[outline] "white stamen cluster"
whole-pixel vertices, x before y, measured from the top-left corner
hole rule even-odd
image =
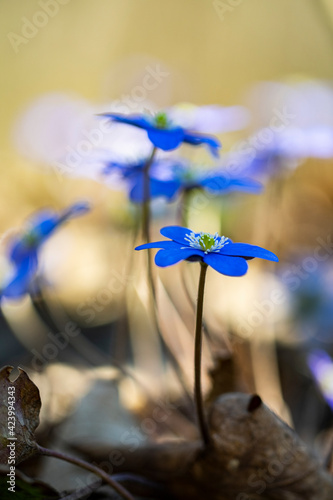
[[[227,244],[229,243],[229,239],[224,236],[219,236],[218,233],[213,234],[201,232],[198,234],[191,232],[190,234],[186,234],[184,239],[188,242],[191,247],[205,252],[205,254],[219,250]]]

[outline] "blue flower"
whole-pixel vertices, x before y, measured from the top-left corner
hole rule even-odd
[[[167,114],[171,120],[188,129],[210,134],[223,133],[238,130],[247,126],[250,120],[250,113],[242,106],[231,106],[227,107],[218,105],[204,105],[198,106],[185,102],[173,106],[167,109]]]
[[[19,298],[28,292],[31,282],[37,273],[38,265],[38,256],[39,250],[42,245],[53,233],[59,226],[69,219],[86,213],[89,209],[89,205],[85,202],[78,202],[59,214],[49,210],[42,210],[34,215],[28,222],[27,227],[21,234],[13,237],[9,242],[7,249],[8,257],[14,267],[14,274],[1,291],[1,297]]]
[[[227,193],[233,191],[241,191],[253,193],[260,193],[263,187],[261,183],[243,175],[230,174],[222,169],[213,169],[209,170],[201,169],[196,169],[189,165],[184,164],[183,166],[176,166],[172,169],[174,182],[178,184],[178,191],[188,191],[194,189],[202,189],[214,193]]]
[[[318,349],[308,354],[308,365],[325,399],[331,408],[333,410],[333,362],[330,356],[323,350]]]
[[[138,203],[142,203],[145,199],[144,189],[145,175],[144,169],[148,159],[142,159],[128,163],[111,161],[107,165],[101,174],[108,175],[114,172],[120,174],[121,178],[125,180],[129,189],[129,197],[132,202]],[[179,188],[179,182],[170,176],[169,160],[155,160],[151,166],[148,173],[149,179],[149,199],[160,197],[164,197],[170,200]]]
[[[302,279],[296,278],[296,273],[295,269],[304,269],[308,260],[313,259],[307,253],[302,256],[298,256],[294,264],[289,263],[285,269],[280,269],[280,275],[282,282],[292,293],[288,302],[290,318],[289,319],[290,328],[289,337],[294,337],[297,341],[301,341],[309,346],[323,346],[333,342],[333,290],[332,286],[333,274],[332,262],[329,260],[325,262],[317,262],[317,266],[311,272],[302,274]]]
[[[170,200],[183,191],[189,191],[193,189],[202,189],[216,194],[227,193],[234,191],[240,191],[254,193],[260,193],[263,187],[261,183],[243,175],[231,175],[221,169],[206,170],[194,168],[186,162],[163,159],[161,160],[155,160],[149,171],[149,198],[164,197],[168,200]],[[114,173],[118,173],[127,182],[129,189],[129,197],[132,202],[140,202],[144,201],[144,169],[147,160],[142,159],[128,163],[112,161],[108,163],[101,173],[107,175]]]
[[[217,271],[222,274],[230,276],[241,276],[246,274],[248,267],[247,260],[257,257],[268,260],[277,262],[278,258],[275,254],[261,247],[243,243],[234,243],[228,238],[217,234],[213,235],[209,233],[195,233],[188,228],[177,226],[168,226],[161,229],[161,234],[171,240],[162,241],[149,243],[138,246],[136,250],[155,248],[160,248],[155,257],[155,264],[161,267],[166,267],[177,263],[183,260],[196,261],[203,262]]]
[[[134,126],[146,130],[149,139],[154,146],[165,151],[169,151],[175,149],[183,143],[194,145],[194,146],[203,144],[207,146],[213,156],[218,157],[218,151],[221,146],[220,142],[214,137],[186,129],[180,126],[175,125],[170,121],[165,113],[159,113],[154,116],[141,114],[125,115],[114,113],[105,113],[101,115],[114,121]]]

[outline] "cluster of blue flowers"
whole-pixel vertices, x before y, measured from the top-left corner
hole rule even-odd
[[[144,129],[153,147],[152,157],[126,163],[112,160],[106,163],[103,170],[104,175],[115,172],[128,182],[130,201],[141,203],[160,196],[172,200],[182,192],[188,192],[194,189],[200,189],[219,194],[223,194],[234,190],[259,193],[263,187],[260,183],[242,175],[232,174],[220,167],[209,169],[198,168],[189,163],[179,159],[155,157],[155,151],[160,150],[168,152],[177,148],[183,143],[195,146],[206,145],[213,157],[217,158],[221,145],[218,139],[173,123],[164,112],[153,115],[121,115],[114,113],[106,113],[102,115],[115,122]],[[141,245],[136,249],[160,248],[155,260],[156,264],[163,267],[171,265],[183,260],[203,262],[223,274],[230,276],[243,276],[247,270],[247,260],[257,257],[270,260],[277,261],[277,257],[272,253],[259,247],[242,243],[234,243],[228,238],[206,233],[195,233],[189,229],[177,226],[170,226],[162,229],[161,234],[172,240]],[[10,240],[7,251],[9,260],[14,270],[12,275],[1,289],[1,297],[19,298],[30,291],[38,270],[39,252],[45,241],[65,222],[69,219],[87,212],[89,208],[88,203],[82,202],[73,205],[60,214],[50,211],[42,210],[30,219],[27,229]]]
[[[262,188],[261,183],[242,174],[236,174],[225,169],[221,166],[209,170],[193,166],[188,162],[183,161],[178,158],[172,159],[162,159],[158,158],[153,161],[148,173],[148,193],[149,199],[160,197],[172,200],[182,192],[194,189],[201,189],[219,194],[223,194],[233,191],[242,191],[252,193],[259,193]],[[125,116],[114,113],[108,113],[101,115],[115,122],[134,126],[146,130],[149,139],[154,147],[164,151],[169,151],[177,148],[183,143],[195,146],[206,145],[213,157],[218,158],[221,144],[215,137],[188,130],[172,123],[165,113],[158,113],[155,117],[148,115],[133,115]],[[101,174],[106,175],[116,172],[128,183],[129,197],[132,202],[142,203],[147,197],[144,187],[145,167],[149,158],[127,162],[123,161],[108,161]]]
[[[149,199],[162,197],[170,201],[174,199],[183,192],[198,189],[219,195],[220,194],[226,194],[232,191],[246,192],[256,194],[262,191],[263,185],[259,182],[242,174],[232,174],[222,168],[206,169],[192,166],[189,162],[178,160],[173,161],[168,159],[158,159],[154,161],[149,172]],[[117,173],[127,182],[129,191],[129,197],[132,202],[141,203],[146,200],[147,195],[144,192],[144,169],[148,159],[146,158],[138,161],[130,162],[122,162],[110,161],[103,170],[103,175],[108,175],[112,173]]]
[[[277,262],[278,258],[275,254],[261,247],[243,243],[235,243],[227,237],[205,232],[197,233],[185,227],[177,226],[168,226],[161,229],[161,234],[169,239],[156,242],[149,242],[149,202],[152,197],[163,196],[169,200],[183,192],[187,193],[195,189],[200,189],[219,194],[237,190],[258,193],[261,189],[261,184],[251,179],[235,175],[229,175],[220,168],[205,171],[193,168],[191,164],[178,160],[156,158],[157,150],[168,151],[176,149],[183,143],[195,146],[206,145],[213,156],[217,157],[220,144],[216,138],[173,124],[163,112],[153,117],[141,115],[123,116],[112,113],[103,115],[113,121],[145,129],[153,147],[150,157],[127,164],[122,162],[110,161],[104,166],[104,174],[115,172],[128,182],[129,196],[132,201],[142,203],[142,224],[146,243],[137,247],[136,250],[150,249],[155,248],[159,249],[155,257],[155,263],[161,267],[167,267],[182,261],[199,262],[201,266],[198,293],[195,339],[194,386],[196,409],[199,428],[204,445],[209,447],[211,439],[204,413],[201,383],[201,365],[202,319],[205,273],[208,266],[226,276],[243,276],[248,270],[248,259],[259,258]],[[39,255],[44,242],[64,223],[71,218],[86,213],[89,209],[88,203],[82,202],[73,205],[59,214],[52,211],[42,210],[29,220],[28,227],[20,234],[10,239],[8,247],[8,257],[14,268],[13,274],[1,291],[1,298],[18,299],[27,293],[34,294],[34,286],[37,280]],[[149,258],[148,267],[152,296],[155,294]]]
[[[195,233],[189,229],[178,226],[171,226],[161,229],[161,235],[171,238],[171,241],[149,242],[136,248],[136,250],[155,248],[161,248],[155,258],[155,263],[161,267],[172,265],[182,260],[200,261],[212,267],[220,273],[230,276],[242,276],[247,272],[248,266],[246,260],[256,257],[274,261],[278,260],[274,254],[260,247],[242,243],[234,243],[227,237],[206,233]],[[220,168],[210,170],[194,169],[190,164],[177,160],[175,162],[158,160],[151,167],[148,180],[149,189],[148,198],[152,197],[161,196],[171,199],[182,191],[189,191],[193,189],[201,189],[217,193],[224,193],[234,190],[246,191],[256,193],[261,191],[262,185],[255,180],[239,175],[231,175]],[[171,122],[165,113],[160,113],[153,117],[141,115],[124,116],[113,113],[108,113],[103,115],[114,121],[144,129],[154,147],[167,151],[175,149],[182,143],[186,143],[197,146],[202,144],[207,145],[213,156],[217,157],[220,144],[216,138],[188,130]],[[108,172],[116,170],[122,172],[123,177],[129,179],[130,191],[130,200],[135,201],[146,201],[145,178],[145,169],[148,159],[129,164],[110,162],[103,172]],[[159,176],[161,169],[163,174]]]

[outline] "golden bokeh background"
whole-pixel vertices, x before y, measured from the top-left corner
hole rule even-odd
[[[229,0],[224,1],[188,0],[170,0],[166,2],[151,0],[72,0],[49,2],[56,13],[45,20],[37,15],[48,2],[30,0],[26,2],[17,0],[12,2],[0,1],[2,81],[1,146],[8,148],[11,125],[17,114],[31,100],[43,93],[57,90],[76,93],[94,101],[118,99],[132,87],[136,72],[150,61],[158,61],[170,71],[167,90],[157,104],[164,106],[181,101],[190,101],[198,104],[219,103],[226,105],[239,103],[250,86],[258,81],[284,79],[294,75],[313,78],[333,79],[332,55],[333,41],[331,26],[333,19],[333,6],[328,0],[273,0],[269,2],[262,0]],[[42,25],[30,39],[23,36],[24,41],[13,38],[10,34],[21,36],[27,20],[33,23],[34,19]]]
[[[34,99],[51,92],[62,92],[85,99],[96,105],[112,101],[123,102],[143,80],[149,68],[158,69],[166,75],[157,87],[147,93],[147,98],[161,108],[180,102],[191,102],[198,105],[209,104],[231,105],[246,104],[250,88],[262,81],[296,82],[317,79],[330,83],[333,79],[333,4],[328,0],[166,0],[28,0],[0,0],[1,37],[0,56],[2,62],[1,89],[2,101],[0,127],[1,208],[0,217],[0,235],[12,227],[18,227],[29,214],[39,208],[48,205],[60,208],[81,197],[91,199],[96,209],[81,220],[71,221],[71,227],[54,236],[49,262],[52,277],[57,283],[59,293],[65,302],[76,308],[77,304],[98,293],[112,278],[114,269],[124,269],[124,247],[129,251],[131,243],[125,230],[130,227],[128,208],[123,209],[126,198],[102,185],[85,179],[59,178],[52,169],[43,168],[20,154],[13,144],[13,130],[19,116]],[[333,188],[331,161],[321,161],[320,169],[314,161],[293,177],[286,194],[285,213],[286,231],[294,246],[312,244],[318,234],[326,234],[331,222],[327,215],[331,209]],[[19,318],[16,307],[7,304],[6,314],[22,343],[30,350],[42,325],[31,314],[29,303],[21,305]],[[118,293],[108,313],[100,312],[99,324],[117,316],[122,298]],[[238,221],[250,241],[253,236],[251,222],[245,216]],[[26,341],[27,317],[36,337]],[[233,140],[228,136],[221,138],[227,151]],[[264,226],[259,229],[259,244],[265,243]],[[211,279],[213,296],[218,287],[217,276]],[[257,209],[248,201],[246,213],[252,215]],[[300,232],[296,238],[292,232],[297,226]],[[61,262],[60,255],[66,255],[65,263]],[[237,285],[233,296],[239,296]]]

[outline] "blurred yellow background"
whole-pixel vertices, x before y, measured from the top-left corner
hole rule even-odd
[[[44,205],[62,208],[79,198],[89,198],[96,207],[92,213],[69,224],[50,241],[47,268],[61,300],[77,312],[77,304],[85,304],[113,281],[115,271],[126,274],[129,256],[133,248],[133,240],[128,237],[131,213],[124,194],[112,192],[102,184],[79,178],[59,178],[51,168],[43,168],[20,154],[13,145],[13,128],[22,112],[34,99],[51,92],[64,92],[99,105],[112,101],[125,102],[130,99],[141,103],[140,89],[148,71],[154,73],[158,86],[147,90],[144,97],[162,108],[181,102],[228,105],[247,104],[247,95],[254,84],[264,81],[290,82],[315,79],[333,82],[333,2],[326,0],[6,0],[0,0],[1,37],[0,56],[2,63],[1,86],[0,153],[1,185],[0,236],[12,227],[19,227],[28,215]],[[239,228],[245,241],[265,245],[275,252],[273,232],[278,218],[279,257],[283,260],[286,241],[291,249],[315,246],[317,236],[331,234],[333,191],[332,160],[312,160],[294,173],[281,202],[281,211],[273,222],[264,217],[270,206],[269,192],[256,199],[246,198],[245,204],[231,213],[229,226]],[[207,308],[219,331],[228,314],[237,318],[245,304],[251,310],[256,291],[265,297],[267,284],[271,285],[266,274],[260,275],[260,264],[253,263],[247,281],[232,281],[220,275],[208,277]],[[46,333],[27,299],[21,306],[5,305],[5,315],[20,342],[29,351]],[[96,319],[97,326],[121,316],[125,290],[123,285]],[[133,292],[138,304],[146,289],[137,287]],[[139,338],[137,348],[152,344],[148,333],[146,339]],[[136,333],[143,312],[139,307],[133,329]],[[144,257],[134,254],[134,265],[143,267]],[[264,336],[273,320],[270,316],[261,327]],[[263,214],[256,226],[254,221],[258,206]],[[164,272],[164,279],[173,285],[173,274]],[[224,149],[228,150],[230,138],[221,136]],[[0,281],[6,265],[0,258]],[[144,352],[142,367],[150,356]],[[282,309],[287,309],[289,297]]]
[[[28,102],[42,93],[58,90],[72,92],[94,101],[117,99],[130,90],[140,69],[150,63],[160,62],[171,73],[165,83],[167,88],[150,97],[162,106],[181,101],[190,101],[198,104],[217,103],[228,105],[241,102],[248,87],[257,81],[282,79],[294,73],[314,78],[333,79],[333,38],[331,24],[333,20],[333,4],[324,0],[227,0],[223,1],[189,0],[104,0],[4,1],[0,3],[2,80],[1,148],[9,148],[9,137],[13,119]],[[35,31],[26,27],[25,35],[30,33],[30,39],[21,34],[27,24],[26,20],[42,26]],[[47,8],[54,16],[47,14]]]
[[[88,100],[95,104],[116,100],[121,101],[143,82],[148,67],[164,75],[159,86],[149,92],[148,98],[161,108],[183,101],[204,104],[236,105],[245,103],[248,91],[257,82],[270,80],[321,79],[329,81],[333,80],[333,4],[325,0],[227,0],[223,1],[189,0],[69,0],[9,1],[1,0],[0,5],[1,31],[0,54],[3,68],[1,82],[2,105],[0,126],[1,176],[0,194],[2,207],[0,217],[0,233],[20,225],[27,215],[41,206],[50,205],[60,208],[80,197],[88,197],[97,203],[97,210],[83,220],[71,223],[82,236],[91,242],[86,244],[92,251],[84,250],[78,279],[85,294],[83,274],[89,282],[92,275],[101,287],[104,277],[97,268],[98,255],[104,262],[112,250],[116,253],[113,234],[104,231],[109,222],[120,225],[126,221],[126,214],[114,215],[124,197],[118,194],[109,195],[110,191],[102,185],[82,179],[67,179],[60,181],[51,170],[37,168],[15,150],[12,143],[13,127],[20,113],[36,98],[49,92],[65,92]],[[99,250],[91,243],[102,228],[104,232]],[[75,274],[75,265],[69,268]]]
[[[39,175],[22,165],[23,159],[12,150],[12,127],[19,114],[32,100],[45,93],[57,91],[73,93],[96,103],[120,99],[141,82],[147,66],[154,68],[159,67],[168,75],[157,88],[150,91],[148,97],[160,107],[183,101],[199,104],[216,103],[227,105],[242,103],[250,86],[259,81],[286,79],[296,76],[306,78],[333,79],[333,5],[328,0],[220,0],[169,0],[165,2],[154,0],[48,0],[10,1],[1,0],[0,5],[1,31],[0,55],[2,63],[1,91],[2,101],[0,128],[1,169],[2,180],[0,191],[3,208],[0,220],[0,232],[5,230],[14,211],[27,202],[25,213],[36,204],[46,204],[49,198],[57,197],[49,183],[45,181],[41,191]],[[37,185],[37,201],[34,193]]]

